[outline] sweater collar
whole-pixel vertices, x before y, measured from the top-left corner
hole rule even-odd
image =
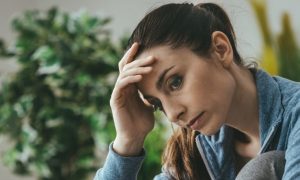
[[[260,137],[262,148],[262,152],[265,147],[263,146],[267,146],[266,141],[270,141],[269,140],[273,133],[275,133],[274,128],[276,128],[282,120],[281,118],[282,104],[281,105],[282,99],[280,89],[276,80],[264,71],[262,70],[257,70],[255,74],[256,84],[258,95],[259,107],[259,111],[260,133]]]

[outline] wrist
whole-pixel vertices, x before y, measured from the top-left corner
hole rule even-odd
[[[138,156],[141,154],[143,147],[144,143],[144,139],[128,140],[124,139],[126,138],[121,138],[117,136],[113,143],[113,147],[112,147],[114,151],[118,154],[122,156]]]

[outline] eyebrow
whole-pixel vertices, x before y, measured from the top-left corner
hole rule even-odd
[[[158,88],[160,90],[162,88],[162,84],[164,81],[165,76],[169,70],[170,71],[173,67],[174,69],[175,65],[172,66],[164,70],[160,75],[157,82],[156,83],[157,90]]]

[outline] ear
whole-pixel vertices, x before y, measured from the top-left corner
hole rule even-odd
[[[233,62],[233,54],[232,47],[228,38],[224,33],[219,31],[216,31],[212,33],[212,53],[216,55],[218,60],[220,60],[220,61],[224,68],[229,68]]]

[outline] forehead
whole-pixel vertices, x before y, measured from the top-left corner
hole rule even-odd
[[[196,57],[197,55],[188,48],[186,47],[174,48],[176,49],[169,47],[171,46],[164,45],[160,45],[162,46],[156,46],[149,49],[145,50],[136,58],[137,60],[140,59],[146,58],[150,56],[153,56],[156,60],[157,63],[154,64],[154,67],[159,64],[159,66],[163,64],[176,63],[185,63],[185,60],[188,59],[192,59]]]
[[[158,60],[162,60],[168,57],[173,55],[173,56],[177,54],[175,53],[174,55],[175,50],[168,46],[156,46],[154,47],[153,47],[149,49],[143,51],[137,58],[138,59],[145,58],[149,56],[153,56]]]

